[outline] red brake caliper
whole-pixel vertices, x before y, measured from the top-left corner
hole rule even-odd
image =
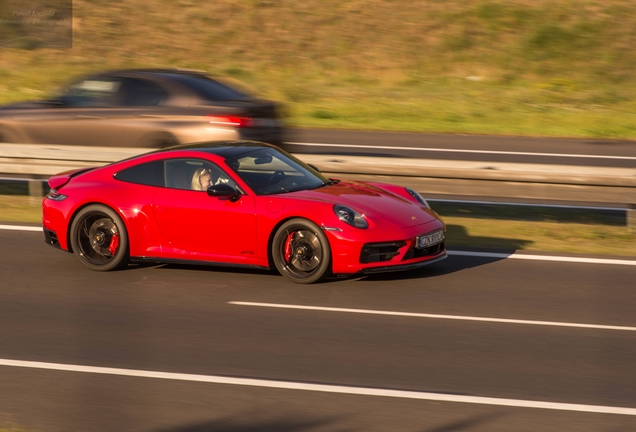
[[[111,242],[109,246],[109,251],[113,257],[116,253],[119,245],[119,233],[114,233],[111,239]]]
[[[292,233],[289,233],[285,242],[284,249],[284,257],[287,263],[291,263],[292,249],[291,245],[293,237],[295,233],[291,232]]]

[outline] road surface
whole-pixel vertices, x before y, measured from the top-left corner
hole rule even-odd
[[[0,229],[0,420],[33,431],[164,431],[176,432],[317,431],[489,431],[631,431],[636,423],[636,294],[634,262],[594,260],[588,262],[548,261],[542,256],[526,259],[454,255],[440,264],[414,272],[333,281],[311,286],[294,285],[273,272],[181,266],[146,266],[102,274],[84,269],[74,256],[45,245],[41,232]]]

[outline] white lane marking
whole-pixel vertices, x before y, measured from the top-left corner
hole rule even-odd
[[[620,265],[636,266],[636,260],[611,259],[597,258],[582,258],[576,257],[554,256],[534,255],[513,253],[509,254],[501,253],[476,252],[447,250],[448,255],[495,258],[504,259],[508,258],[515,259],[564,262],[579,263],[586,263]],[[40,232],[44,229],[41,227],[36,227],[5,225],[0,225],[0,229],[11,230]]]
[[[44,228],[40,227],[21,226],[7,225],[0,225],[0,229],[6,230],[27,231],[37,231],[42,232]]]
[[[455,256],[483,257],[488,258],[513,259],[542,261],[563,262],[575,263],[598,264],[636,266],[636,260],[613,259],[597,258],[570,257],[562,256],[554,256],[534,255],[513,253],[511,254],[501,253],[479,252],[461,251],[450,250],[446,253]]]
[[[343,308],[312,306],[266,303],[234,301],[230,301],[228,304],[247,306],[290,309],[335,312],[366,314],[396,316],[452,320],[490,322],[499,323],[532,325],[597,329],[605,330],[636,331],[636,327],[618,326],[591,324],[527,320],[509,319],[481,317],[418,313],[375,310]]]
[[[0,359],[0,366],[4,366],[74,372],[110,375],[197,382],[295,390],[368,396],[375,396],[399,398],[490,405],[523,408],[533,408],[568,411],[636,416],[636,408],[578,404],[511,399],[447,394],[426,392],[372,388],[307,383],[247,378],[237,378],[221,376],[163,372],[66,364]]]
[[[522,156],[543,156],[552,157],[575,158],[604,159],[627,160],[636,160],[636,157],[624,156],[600,155],[570,154],[551,153],[529,152],[498,151],[490,150],[446,149],[448,148],[420,148],[392,146],[374,146],[358,145],[336,144],[312,143],[290,142],[288,144],[308,146],[331,147],[357,148],[368,149],[408,150],[414,151],[431,152],[463,153],[484,154],[517,155]]]

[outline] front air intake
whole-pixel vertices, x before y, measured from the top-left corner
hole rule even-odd
[[[401,241],[396,242],[380,243],[370,243],[363,245],[360,257],[360,263],[369,263],[389,261],[394,257],[399,254],[399,249],[405,246],[407,242]]]
[[[417,249],[413,246],[408,250],[402,260],[407,260],[415,258],[419,258],[427,256],[434,256],[439,254],[445,250],[445,242],[440,243],[430,247],[421,249]]]

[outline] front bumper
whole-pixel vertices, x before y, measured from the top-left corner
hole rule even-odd
[[[400,229],[365,230],[331,231],[325,231],[330,243],[332,254],[332,272],[336,274],[345,275],[373,273],[407,270],[437,262],[446,257],[445,241],[424,249],[416,249],[416,240],[418,236],[446,229],[442,221],[437,220],[426,224]]]
[[[371,274],[392,272],[403,271],[407,271],[416,269],[432,264],[436,263],[445,259],[448,257],[448,256],[445,250],[441,254],[433,258],[423,261],[407,264],[387,266],[369,268],[359,271],[358,274]]]

